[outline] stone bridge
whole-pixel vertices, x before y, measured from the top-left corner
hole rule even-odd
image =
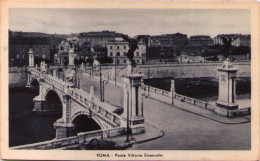
[[[29,67],[28,72],[28,78],[27,87],[31,87],[38,88],[39,94],[33,99],[34,105],[33,111],[43,114],[54,114],[52,113],[60,114],[60,118],[53,124],[56,131],[56,139],[69,137],[77,135],[79,127],[76,126],[74,122],[78,117],[87,116],[88,119],[92,120],[89,125],[94,130],[118,129],[121,131],[116,134],[119,135],[124,135],[127,131],[127,123],[131,134],[139,134],[145,132],[144,125],[143,108],[142,103],[138,97],[141,93],[139,89],[141,82],[141,76],[127,77],[125,79],[125,94],[124,112],[120,115],[112,112],[118,108],[100,100],[94,96],[93,85],[90,89],[90,94],[78,88],[71,82],[62,80],[57,77],[55,71],[51,74],[35,67]],[[122,131],[122,126],[126,129]]]

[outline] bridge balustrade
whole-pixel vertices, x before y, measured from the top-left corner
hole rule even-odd
[[[97,101],[93,102],[93,106],[92,107],[88,107],[90,102],[89,99],[89,94],[84,91],[80,89],[72,88],[69,87],[69,83],[59,79],[57,77],[47,74],[42,74],[40,77],[42,78],[48,83],[55,86],[58,89],[64,92],[69,94],[72,98],[72,99],[77,100],[77,102],[82,104],[82,106],[86,108],[91,108],[95,109],[96,112],[98,117],[103,120],[111,126],[114,127],[120,126],[120,118],[117,118],[120,116],[117,116],[110,111],[110,112],[106,110],[102,107],[100,106],[104,104],[104,107],[112,106],[110,104],[106,104],[102,103],[101,104]],[[32,69],[31,72],[35,75],[39,75],[40,72],[34,69]],[[98,116],[98,113],[102,114],[100,115],[102,116]],[[113,107],[114,109],[116,108],[114,107]]]
[[[89,108],[93,108],[96,112],[101,114],[103,116],[102,118],[101,116],[102,120],[103,120],[113,127],[119,126],[120,125],[120,121],[116,121],[115,123],[114,119],[115,121],[114,117],[117,118],[117,116],[106,110],[100,106],[93,102],[93,106]],[[85,96],[88,94],[84,94],[82,93],[86,93],[85,92],[79,89],[73,89],[74,97],[72,94],[72,98],[77,99],[75,100],[79,100],[78,101],[83,103],[83,98],[87,101],[87,105],[89,105],[90,101],[89,102],[87,98],[82,95],[86,95]],[[105,117],[106,118],[110,120],[112,122],[116,124],[113,124],[104,119],[104,118],[107,114],[112,115],[108,117]],[[81,96],[82,100],[82,102],[80,99]],[[80,94],[81,91],[82,94]],[[78,90],[80,91],[77,91]],[[113,118],[112,116],[113,115]]]
[[[175,93],[174,92],[173,97],[174,99],[191,104],[199,107],[211,110],[213,110],[217,107],[215,106],[216,105],[210,104],[207,102],[196,99],[182,95]],[[153,87],[142,84],[141,87],[144,91],[150,90],[149,91],[149,92],[156,93],[156,94],[164,96],[172,99],[172,94],[171,92],[160,89]],[[158,99],[161,99],[159,98],[155,97]],[[154,96],[149,96],[152,97]],[[162,101],[164,100],[163,98]]]
[[[87,143],[91,140],[95,138],[96,139],[104,139],[112,137],[120,136],[125,134],[125,128],[123,127],[116,127],[118,128],[107,129],[97,130],[95,131],[78,133],[77,136],[74,136],[60,139],[56,139],[48,141],[26,145],[16,146],[17,147],[12,147],[12,149],[54,149],[75,145],[82,143]]]
[[[56,139],[42,142],[38,143],[31,144],[27,145],[24,145],[13,147],[13,149],[52,149],[56,148],[65,147],[70,145],[74,145],[79,143],[78,136],[75,136],[71,137],[59,139]]]

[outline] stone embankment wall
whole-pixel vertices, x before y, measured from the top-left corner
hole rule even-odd
[[[191,64],[166,64],[144,65],[140,65],[137,67],[139,72],[143,73],[144,75],[143,79],[152,78],[165,78],[170,77],[183,78],[204,77],[217,77],[218,75],[217,69],[221,67],[222,63],[193,63]],[[239,72],[238,70],[237,75],[239,77],[250,77],[251,75],[251,63],[249,62],[233,62],[234,67],[239,68]],[[102,74],[107,75],[111,77],[115,77],[114,71],[111,66],[105,66],[107,67],[102,67]],[[125,66],[117,66],[116,68],[117,77],[119,78],[126,73],[126,69]]]
[[[26,85],[27,81],[27,75],[26,68],[21,68],[16,67],[12,68],[9,68],[9,88],[18,87],[24,87]]]

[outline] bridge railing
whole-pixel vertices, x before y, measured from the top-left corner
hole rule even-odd
[[[114,127],[120,126],[120,120],[119,116],[118,116],[110,111],[105,109],[104,107],[109,108],[110,106],[115,109],[115,107],[112,107],[112,105],[105,103],[101,103],[104,104],[106,105],[100,105],[102,104],[96,100],[94,101],[90,101],[89,98],[90,97],[88,93],[80,89],[76,89],[74,88],[69,90],[68,94],[69,93],[73,99],[77,100],[79,103],[83,104],[83,107],[91,107],[89,108],[94,110],[92,112],[96,113],[96,116],[103,120],[111,126]]]
[[[97,130],[95,131],[82,133],[78,133],[79,143],[84,143],[88,142],[93,139],[95,138],[96,139],[104,139],[113,137],[120,136],[125,134],[125,127],[117,127],[119,128],[107,129]]]
[[[32,69],[31,71],[33,75],[38,75],[43,79],[50,84],[55,86],[58,89],[68,94],[75,100],[77,100],[78,103],[82,104],[82,106],[86,108],[90,107],[90,108],[94,109],[93,112],[95,112],[97,117],[98,117],[113,127],[117,127],[120,126],[120,120],[119,116],[113,113],[113,110],[117,109],[116,108],[109,104],[98,101],[99,100],[91,101],[89,100],[90,98],[88,93],[80,89],[75,88],[71,88],[69,87],[69,83],[59,79],[57,77],[47,74],[41,74],[38,70]],[[108,108],[112,110],[107,110]]]
[[[156,94],[160,96],[155,98],[158,99],[163,99],[160,101],[164,101],[166,99],[164,99],[160,97],[165,97],[169,99],[169,103],[171,99],[175,99],[181,101],[181,102],[185,102],[192,105],[200,107],[205,109],[214,110],[216,106],[207,102],[196,99],[186,96],[179,94],[175,93],[177,92],[172,93],[169,91],[164,90],[153,87],[146,85],[142,84],[141,87],[144,91],[145,93],[149,92],[146,90],[150,90],[148,91]],[[150,97],[155,97],[151,95],[150,95]]]
[[[59,139],[55,139],[38,143],[36,143],[25,145],[17,146],[10,148],[13,149],[54,149],[66,147],[79,144],[86,143],[93,139],[104,139],[113,137],[120,136],[125,134],[125,128],[123,127],[119,127],[117,128],[109,129],[105,129],[87,132],[78,133],[77,136],[75,136]]]
[[[70,145],[74,145],[79,143],[78,136],[74,136],[72,137],[65,138],[59,139],[55,139],[47,141],[36,143],[25,145],[17,146],[11,148],[13,149],[52,149],[56,148],[65,147]]]

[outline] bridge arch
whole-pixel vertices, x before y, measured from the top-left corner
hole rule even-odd
[[[87,132],[97,130],[103,129],[104,128],[100,121],[97,118],[86,113],[80,113],[76,115],[71,119],[71,121],[75,126],[75,133],[83,132]]]
[[[60,95],[55,90],[51,89],[47,89],[44,97],[46,101],[45,103],[46,109],[51,113],[49,114],[54,114],[58,117],[56,118],[61,118],[62,116],[63,109],[62,107],[62,103],[63,99],[61,99]]]

